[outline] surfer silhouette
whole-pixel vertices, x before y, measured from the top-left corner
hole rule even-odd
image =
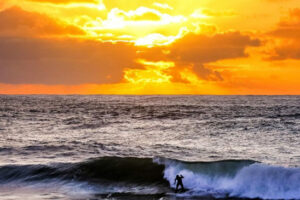
[[[180,191],[178,190],[180,185],[181,189],[181,191],[184,191],[184,188],[182,180],[184,177],[181,175],[176,175],[176,177],[174,183],[175,184],[176,184],[176,187],[175,192],[176,192]],[[175,183],[177,182],[177,184]]]

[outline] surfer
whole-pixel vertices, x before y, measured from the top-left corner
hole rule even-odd
[[[175,192],[177,192],[179,188],[179,185],[181,187],[181,191],[184,191],[184,188],[182,180],[184,177],[181,175],[176,175],[176,177],[174,183],[175,185],[177,181],[176,189]]]

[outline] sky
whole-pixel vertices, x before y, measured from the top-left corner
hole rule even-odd
[[[0,0],[0,94],[168,94],[256,95],[286,95],[300,94],[300,0],[126,0]]]

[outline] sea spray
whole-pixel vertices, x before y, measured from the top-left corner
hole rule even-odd
[[[174,187],[173,182],[176,174],[182,174],[184,177],[184,185],[190,189],[190,194],[195,196],[204,194],[220,197],[251,198],[272,199],[300,199],[300,168],[287,168],[275,166],[272,166],[260,163],[251,163],[251,161],[227,161],[211,162],[207,163],[203,162],[195,163],[191,163],[176,161],[165,160],[161,161],[156,159],[155,162],[165,163],[166,167],[164,174],[164,178],[168,180],[173,188]],[[232,165],[231,169],[228,170],[214,171],[223,165],[227,169],[228,165]]]
[[[273,199],[300,199],[300,168],[288,168],[273,166],[262,164],[254,164],[240,170],[233,179],[228,182],[227,185],[228,189],[231,190],[230,195],[233,196],[252,198]]]

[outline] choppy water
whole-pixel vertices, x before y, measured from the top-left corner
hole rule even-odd
[[[300,199],[300,96],[0,96],[0,199],[157,199],[192,198],[196,199],[211,198],[229,198]],[[171,189],[175,176],[178,172],[184,175],[184,185],[191,190],[183,194],[175,194]]]

